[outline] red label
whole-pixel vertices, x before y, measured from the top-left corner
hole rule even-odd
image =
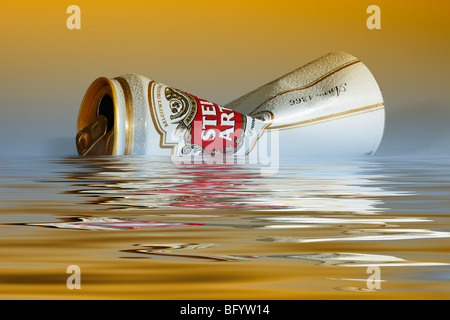
[[[245,134],[246,117],[237,112],[208,101],[191,95],[195,100],[197,104],[197,112],[192,123],[191,137],[185,141],[191,144],[191,148],[195,149],[200,147],[205,152],[212,155],[219,154],[235,153],[239,149],[243,142]]]
[[[160,135],[160,148],[176,148],[174,154],[189,155],[215,155],[234,154],[244,145],[247,117],[237,112],[187,93],[152,81],[149,86],[149,95],[150,111],[156,129]]]

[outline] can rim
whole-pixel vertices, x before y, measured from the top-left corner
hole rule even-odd
[[[84,96],[80,107],[77,124],[77,133],[79,132],[95,120],[98,115],[97,113],[101,101],[104,96],[108,94],[112,98],[114,113],[114,125],[112,130],[114,131],[114,138],[112,152],[112,156],[117,154],[119,138],[118,131],[118,120],[119,116],[117,92],[111,80],[105,77],[100,77],[91,83]],[[106,149],[104,154],[108,154]]]

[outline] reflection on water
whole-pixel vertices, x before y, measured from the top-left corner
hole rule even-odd
[[[378,186],[374,186],[364,173],[359,173],[360,168],[355,165],[343,165],[339,171],[333,172],[333,168],[324,170],[321,164],[282,168],[277,176],[261,176],[259,167],[217,166],[190,165],[178,166],[166,161],[157,162],[143,158],[101,158],[90,161],[75,159],[73,163],[79,166],[80,170],[67,177],[82,188],[70,191],[80,194],[95,196],[94,203],[108,205],[110,210],[133,210],[154,208],[161,210],[173,210],[177,208],[213,209],[230,210],[299,210],[342,211],[360,214],[371,214],[379,200],[374,198],[383,190]],[[354,186],[365,187],[356,190]],[[392,195],[398,194],[392,191]]]
[[[343,253],[336,252],[334,253],[326,253],[303,255],[286,256],[295,259],[300,259],[318,261],[320,265],[340,266],[353,267],[386,266],[446,266],[450,265],[446,263],[424,262],[409,262],[403,259],[397,257],[386,255],[351,253]]]
[[[450,290],[446,284],[434,279],[448,279],[450,260],[448,254],[450,230],[449,198],[450,192],[450,161],[443,159],[405,159],[388,158],[288,160],[281,164],[277,175],[263,176],[259,167],[228,165],[174,165],[167,159],[139,157],[70,157],[62,159],[4,159],[0,163],[0,231],[4,244],[0,249],[3,258],[0,267],[3,297],[33,297],[46,298],[72,295],[65,286],[64,266],[78,264],[84,273],[83,297],[124,297],[182,299],[225,299],[324,298],[358,298],[362,294],[375,294],[377,298],[423,297],[425,285],[430,298],[448,298]],[[373,266],[382,267],[381,289],[366,288],[367,275],[365,268]],[[40,285],[30,285],[30,279],[40,278]]]
[[[138,229],[155,228],[176,227],[199,226],[203,224],[189,223],[176,223],[174,222],[168,223],[160,221],[128,221],[119,219],[98,217],[96,218],[81,218],[63,219],[66,220],[74,220],[70,222],[48,223],[27,224],[25,225],[29,225],[51,227],[70,229],[99,230],[110,230],[131,229],[135,230]]]
[[[214,261],[238,261],[245,260],[255,257],[249,256],[236,256],[216,255],[212,256],[196,254],[182,254],[183,249],[195,250],[196,249],[202,249],[214,247],[218,245],[211,244],[185,243],[183,244],[135,244],[138,248],[127,250],[122,250],[122,252],[134,253],[150,255],[169,257],[185,258],[194,259],[200,259]]]
[[[416,239],[431,238],[446,238],[450,236],[450,233],[420,229],[357,229],[344,232],[345,236],[322,238],[303,238],[281,237],[275,237],[266,239],[266,241],[287,242],[313,242],[336,241],[351,241],[394,240]]]

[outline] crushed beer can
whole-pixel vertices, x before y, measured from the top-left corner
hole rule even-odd
[[[262,149],[269,158],[276,156],[335,155],[372,155],[379,146],[384,130],[384,104],[380,89],[371,72],[360,60],[346,53],[338,52],[326,55],[223,106],[214,103],[139,75],[129,74],[114,78],[101,77],[95,80],[88,89],[81,104],[78,120],[76,141],[78,153],[82,155],[138,155],[169,156],[177,158],[208,157],[249,157],[257,153],[260,158]]]

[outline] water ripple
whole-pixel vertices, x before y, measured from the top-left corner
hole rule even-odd
[[[448,293],[448,287],[435,280],[449,271],[450,205],[450,161],[446,159],[361,158],[355,159],[283,159],[276,174],[262,176],[260,168],[236,165],[178,166],[165,159],[141,157],[69,157],[64,159],[0,160],[0,232],[4,245],[0,247],[2,280],[12,286],[4,289],[15,294],[29,288],[20,279],[31,280],[30,270],[35,270],[45,294],[29,293],[29,297],[46,297],[62,294],[59,288],[44,285],[46,278],[53,286],[61,277],[53,274],[65,264],[79,264],[87,274],[89,292],[132,292],[140,285],[139,292],[149,292],[148,287],[155,288],[153,298],[163,291],[170,298],[178,294],[182,283],[184,292],[196,292],[199,298],[212,298],[220,296],[219,292],[265,292],[268,297],[309,297],[308,289],[320,298],[330,294],[336,297],[375,291],[363,286],[365,279],[356,269],[377,266],[383,268],[383,289],[378,292],[402,296],[406,291],[421,297],[424,288],[441,296]],[[358,286],[347,285],[349,281],[358,282]],[[120,283],[115,290],[109,283]],[[278,295],[271,295],[275,287]]]

